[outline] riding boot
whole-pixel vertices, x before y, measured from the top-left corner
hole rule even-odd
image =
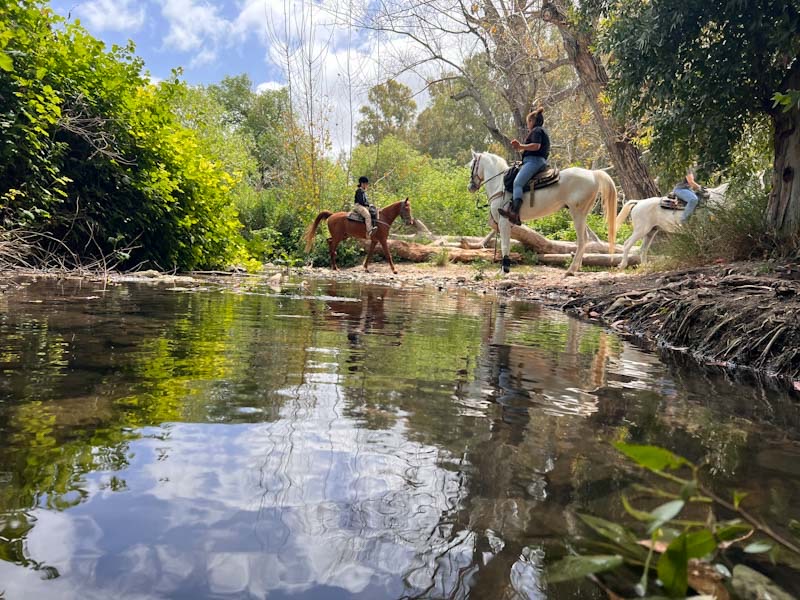
[[[520,215],[520,211],[522,202],[522,197],[517,199],[513,199],[510,211],[508,217],[510,222],[515,225],[521,225]]]

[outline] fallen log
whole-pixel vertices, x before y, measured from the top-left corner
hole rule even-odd
[[[577,242],[551,240],[524,225],[520,226],[512,225],[511,230],[511,238],[520,242],[523,246],[540,254],[568,254],[577,252]],[[461,237],[461,247],[470,249],[483,247],[486,243],[493,244],[490,240],[494,235],[493,231],[479,242],[476,238]],[[589,253],[608,253],[608,242],[599,242],[588,242],[584,250]],[[615,251],[621,253],[624,248],[620,245],[615,245]]]
[[[617,266],[621,261],[621,255],[613,255],[605,254],[592,253],[583,255],[582,266],[591,266],[608,267]],[[574,255],[570,254],[558,253],[560,254],[539,254],[536,258],[539,264],[558,266],[566,266]],[[632,265],[639,264],[641,258],[637,255],[629,255],[628,265]]]
[[[446,251],[450,262],[470,262],[481,260],[489,261],[496,260],[493,249],[466,249],[454,247],[444,247],[427,244],[418,244],[401,240],[394,240],[390,239],[387,244],[393,256],[414,262],[425,262],[441,252]],[[521,254],[512,252],[510,257],[514,260],[521,261]],[[375,254],[383,255],[382,248],[378,245],[375,249]],[[367,240],[359,240],[363,247],[367,247]]]

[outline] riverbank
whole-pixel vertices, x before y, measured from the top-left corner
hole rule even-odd
[[[444,266],[400,264],[396,276],[383,264],[376,264],[371,274],[355,268],[324,275],[342,279],[397,285],[428,285],[442,290],[460,287],[483,293],[495,293],[520,299],[539,301],[578,317],[597,322],[656,346],[686,353],[702,363],[788,379],[800,392],[800,266],[760,262],[744,262],[656,273],[637,274],[608,271],[587,272],[565,279],[563,269],[539,266],[518,268],[510,276],[499,278],[493,265],[482,269],[460,265]],[[303,270],[311,276],[320,276],[324,271],[318,269]]]

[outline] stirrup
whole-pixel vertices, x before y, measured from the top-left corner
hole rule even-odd
[[[519,213],[516,213],[510,210],[506,210],[501,208],[497,210],[501,216],[505,217],[513,224],[518,226],[521,225],[521,221],[519,217]]]

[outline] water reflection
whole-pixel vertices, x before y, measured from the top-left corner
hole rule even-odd
[[[796,405],[782,391],[757,388],[675,364],[668,366],[607,332],[537,307],[456,293],[322,283],[276,291],[258,280],[223,285],[212,281],[197,290],[129,284],[99,289],[78,280],[29,282],[7,289],[0,306],[0,586],[8,598],[196,598],[207,597],[266,598],[601,598],[598,591],[584,584],[547,589],[542,577],[543,566],[564,553],[564,536],[578,532],[576,511],[620,518],[619,492],[630,483],[608,441],[621,438],[661,444],[710,462],[720,487],[746,489],[778,523],[797,517],[800,416]]]

